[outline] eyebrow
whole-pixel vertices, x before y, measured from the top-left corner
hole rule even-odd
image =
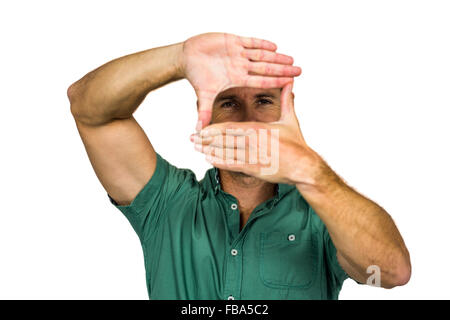
[[[226,95],[218,97],[217,101],[218,100],[219,101],[228,100],[232,100],[237,98],[236,95]]]
[[[235,95],[225,95],[223,96],[218,97],[217,101],[230,100],[235,100],[239,98]],[[273,94],[269,93],[259,93],[254,96],[254,98],[273,98],[274,100],[275,96]]]
[[[262,93],[255,95],[255,98],[273,98],[274,100],[275,96],[273,94],[269,93]]]

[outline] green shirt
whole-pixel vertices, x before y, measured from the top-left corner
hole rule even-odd
[[[139,237],[144,253],[147,286],[149,299],[337,299],[343,282],[348,276],[338,263],[335,248],[324,224],[293,185],[278,184],[276,196],[257,206],[251,214],[244,228],[240,232],[240,217],[236,198],[221,189],[217,168],[210,168],[199,183],[191,170],[175,168],[158,154],[155,173],[129,206],[119,206],[111,199],[112,203],[126,216]]]

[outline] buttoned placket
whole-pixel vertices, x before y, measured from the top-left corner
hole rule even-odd
[[[225,274],[224,299],[230,300],[239,299],[240,297],[240,291],[242,271],[242,242],[238,240],[239,234],[240,215],[237,203],[237,199],[230,195],[225,193],[223,193],[226,203],[227,208],[226,213],[227,226],[231,237],[227,249],[226,263]]]
[[[227,250],[224,273],[224,286],[223,299],[230,300],[240,299],[242,282],[243,262],[243,253],[242,249],[245,242],[245,237],[249,230],[255,219],[271,210],[278,199],[278,188],[276,197],[266,201],[255,208],[243,229],[240,232],[240,214],[237,199],[233,196],[221,190],[219,178],[217,169],[216,168],[215,180],[216,184],[214,189],[214,193],[225,201],[226,213],[226,222],[229,233],[231,237]]]

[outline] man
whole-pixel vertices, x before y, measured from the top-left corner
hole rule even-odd
[[[348,276],[360,283],[366,283],[369,277],[368,270],[379,270],[380,285],[388,289],[409,282],[411,269],[408,251],[392,219],[382,208],[346,185],[304,141],[294,110],[292,88],[293,78],[301,73],[291,57],[276,52],[276,45],[268,41],[218,33],[198,35],[181,43],[137,53],[114,60],[89,73],[71,86],[68,91],[73,116],[95,172],[113,202],[124,214],[138,234],[144,252],[148,292],[150,299],[337,299],[343,282]],[[156,152],[132,114],[150,91],[185,77],[193,86],[197,95],[199,120],[196,134],[190,136],[197,150],[208,154],[208,159],[214,166],[199,183],[191,170],[175,168]],[[264,171],[268,166],[265,161],[249,162],[249,156],[254,150],[276,152],[278,163],[275,170]],[[264,150],[263,144],[250,144],[249,132],[256,133],[260,142],[264,131],[277,145]],[[231,149],[233,161],[222,161]],[[236,143],[240,136],[245,138],[244,143]]]

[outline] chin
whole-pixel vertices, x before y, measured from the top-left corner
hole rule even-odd
[[[250,185],[261,182],[259,181],[261,180],[257,178],[249,175],[242,172],[229,171],[230,174],[233,178],[238,179],[248,185]]]
[[[244,177],[255,178],[251,176],[242,172],[229,171],[231,175],[235,176]]]

